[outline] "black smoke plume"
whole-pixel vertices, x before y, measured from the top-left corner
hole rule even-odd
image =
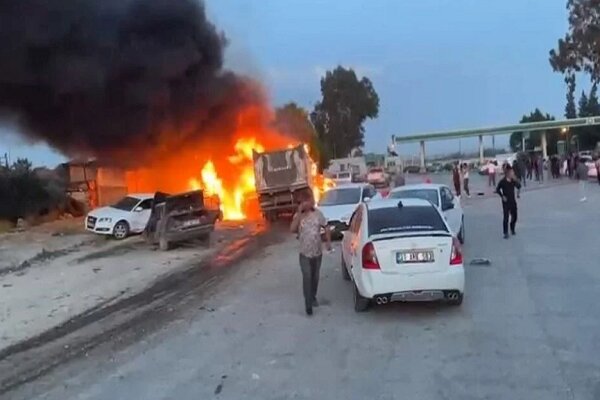
[[[116,161],[142,162],[145,155],[160,152],[171,152],[216,134],[223,136],[242,106],[261,101],[261,95],[249,82],[223,69],[225,38],[207,18],[204,6],[199,0],[0,0],[0,117],[16,117],[23,132],[31,139],[44,141],[69,156],[93,156]]]

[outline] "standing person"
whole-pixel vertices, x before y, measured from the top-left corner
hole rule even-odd
[[[517,205],[515,195],[515,188],[520,191],[521,185],[515,178],[513,169],[509,166],[504,177],[500,181],[495,191],[501,196],[503,209],[503,227],[504,239],[508,239],[509,216],[510,214],[510,227],[512,235],[516,234],[515,228],[517,219]]]
[[[540,181],[542,184],[544,181],[544,177],[546,161],[543,157],[539,157],[538,162],[538,166]]]
[[[597,179],[600,186],[600,156],[598,156],[595,161],[595,166],[597,175]]]
[[[533,169],[533,165],[532,161],[531,156],[528,156],[527,159],[526,164],[527,172],[526,179],[532,180],[533,174],[532,175]]]
[[[456,161],[454,165],[452,173],[453,177],[453,183],[457,197],[460,197],[461,193],[461,182],[459,167],[459,161]]]
[[[522,171],[520,168],[519,162],[516,158],[513,162],[513,166],[512,166],[516,180],[520,182],[521,182],[522,178]],[[520,187],[517,192],[517,198],[520,198]]]
[[[581,197],[579,201],[584,202],[587,200],[586,195],[586,185],[588,178],[588,168],[585,163],[585,161],[577,157],[576,160],[576,177],[579,181],[580,193]]]
[[[562,175],[564,176],[568,176],[568,159],[565,157],[563,161]]]
[[[462,170],[463,184],[464,190],[468,198],[470,198],[471,197],[469,187],[469,168],[467,163],[463,163],[462,166]]]
[[[297,233],[299,241],[300,249],[299,259],[303,281],[303,291],[305,303],[305,310],[307,315],[312,315],[313,311],[313,307],[318,307],[318,302],[316,297],[318,286],[321,262],[322,260],[322,243],[320,230],[327,227],[327,222],[323,214],[315,208],[315,203],[313,195],[309,192],[305,192],[302,197],[296,213],[294,214],[290,229],[293,233]],[[331,251],[331,239],[329,229],[325,229],[326,243],[327,250]]]
[[[488,186],[495,187],[496,185],[496,166],[492,160],[490,160],[487,165],[488,181]]]

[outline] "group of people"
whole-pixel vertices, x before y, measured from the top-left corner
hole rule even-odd
[[[461,163],[457,160],[454,165],[452,173],[453,175],[453,185],[457,196],[460,197],[461,195],[461,183],[465,193],[469,198],[471,197],[470,193],[469,182],[469,167],[467,163]]]

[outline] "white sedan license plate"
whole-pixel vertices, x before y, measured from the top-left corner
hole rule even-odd
[[[194,220],[190,220],[184,221],[183,226],[186,227],[187,227],[200,224],[200,219],[192,219]]]
[[[415,250],[413,251],[401,251],[396,253],[396,259],[397,263],[401,264],[416,263],[429,263],[434,262],[434,254],[432,250]]]

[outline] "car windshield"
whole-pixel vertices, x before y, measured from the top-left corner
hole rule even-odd
[[[350,178],[350,173],[338,173],[337,176],[338,179],[345,179]]]
[[[369,210],[368,215],[368,227],[369,235],[403,232],[448,231],[444,222],[436,209],[432,206],[412,206],[408,207],[392,207],[373,209]]]
[[[128,211],[132,211],[134,207],[138,204],[140,200],[137,198],[128,196],[123,198],[116,203],[110,206],[112,207],[121,210]]]
[[[405,189],[407,190],[392,191],[389,196],[389,198],[397,198],[399,199],[414,198],[426,200],[439,207],[438,194],[436,189]]]
[[[319,201],[319,206],[346,205],[352,204],[356,204],[360,202],[361,190],[360,188],[346,188],[342,189],[335,189],[325,192],[320,202]]]

